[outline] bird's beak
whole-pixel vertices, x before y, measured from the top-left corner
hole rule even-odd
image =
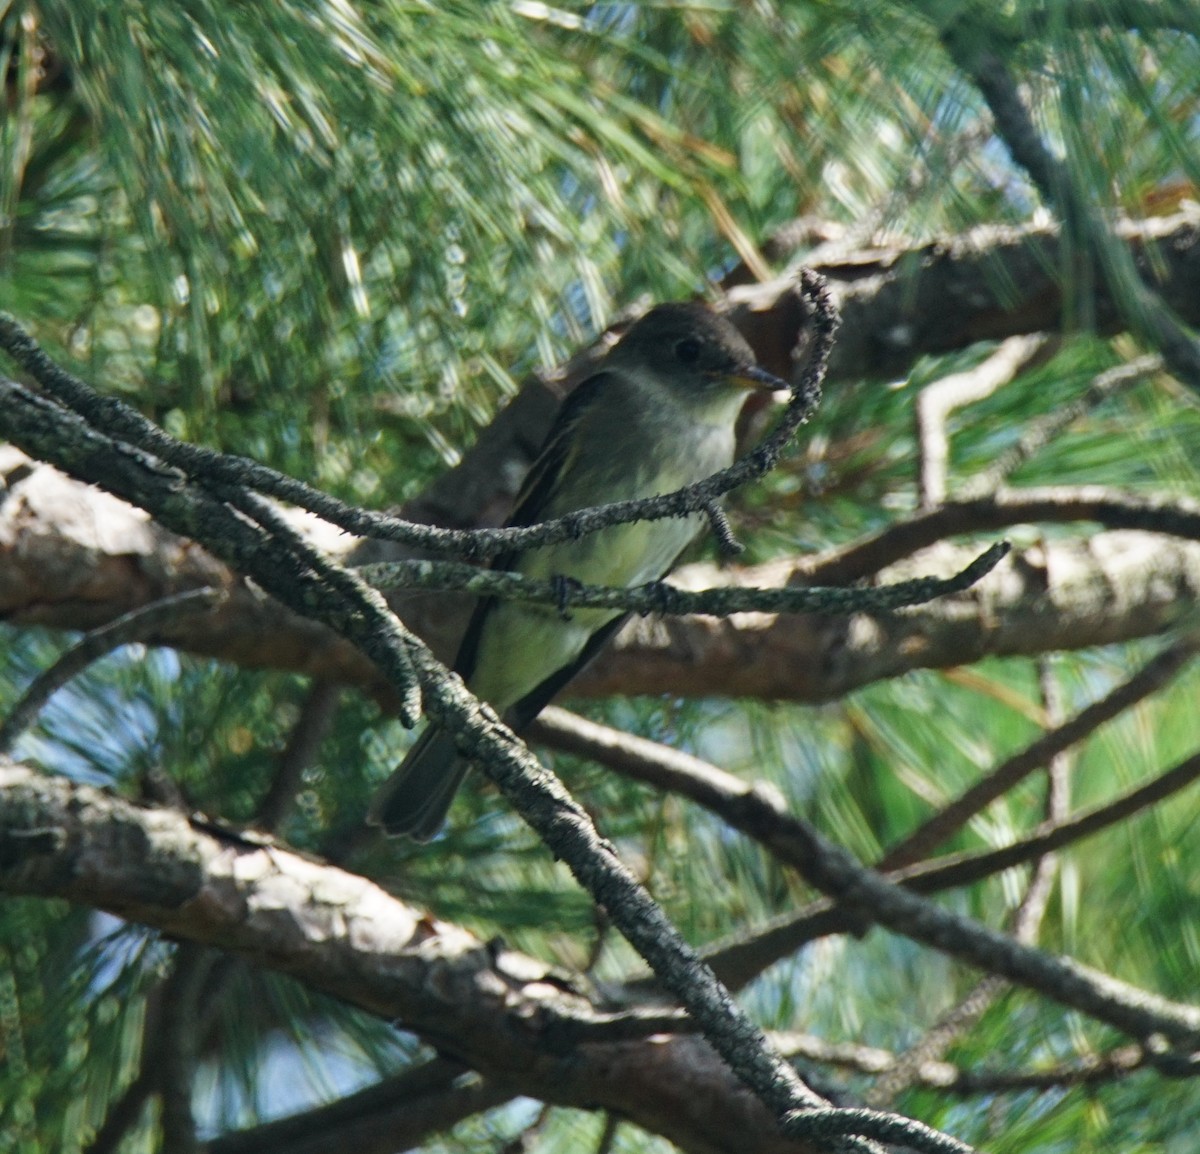
[[[750,390],[771,393],[782,393],[790,397],[790,387],[786,382],[756,365],[751,365],[736,370],[729,375],[729,379],[732,384]]]

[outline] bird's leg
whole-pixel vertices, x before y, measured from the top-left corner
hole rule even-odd
[[[721,556],[726,559],[734,557],[744,552],[745,547],[736,539],[725,512],[714,499],[705,503],[703,508],[709,520],[711,528],[716,538]]]
[[[550,581],[555,591],[556,605],[562,621],[572,621],[572,616],[568,610],[572,593],[583,587],[583,583],[572,577],[558,574],[551,577]]]

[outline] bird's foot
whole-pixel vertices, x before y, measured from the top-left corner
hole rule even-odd
[[[555,593],[555,603],[562,620],[567,621],[573,620],[569,610],[569,606],[572,594],[583,587],[583,583],[574,578],[562,575],[555,575],[550,579]]]
[[[662,579],[648,584],[644,587],[653,600],[653,605],[642,612],[641,616],[647,616],[653,612],[665,614],[673,614],[677,612],[679,590]]]

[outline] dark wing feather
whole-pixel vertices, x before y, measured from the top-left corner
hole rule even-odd
[[[505,523],[505,528],[532,525],[543,519],[543,511],[557,489],[559,479],[570,463],[575,442],[573,434],[580,421],[605,385],[611,374],[600,372],[582,381],[564,401],[518,494],[513,512]],[[452,668],[467,680],[474,670],[483,624],[496,598],[484,597],[477,603]],[[501,571],[513,569],[519,550],[509,550],[494,557],[489,567]]]
[[[558,480],[569,463],[575,443],[574,431],[600,394],[610,384],[613,373],[600,372],[582,381],[564,401],[517,496],[514,510],[505,524],[509,527],[532,525],[543,519],[542,513],[558,486]]]
[[[596,657],[610,639],[628,620],[629,614],[623,614],[604,625],[591,635],[579,656],[575,661],[552,674],[544,680],[533,690],[509,709],[505,715],[505,721],[515,732],[520,733],[556,695],[559,691]]]
[[[607,623],[591,635],[585,647],[575,661],[552,674],[522,699],[512,706],[505,715],[506,722],[519,734],[554,697],[567,684],[595,658],[611,638],[626,622],[632,614],[626,613]],[[660,580],[674,569],[679,556],[660,575]],[[680,558],[690,549],[690,544],[680,552]]]

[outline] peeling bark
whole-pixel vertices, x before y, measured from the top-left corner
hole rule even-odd
[[[584,1109],[609,1108],[693,1154],[802,1152],[812,1147],[781,1138],[774,1118],[698,1035],[614,1036],[613,1016],[585,980],[435,919],[395,898],[373,882],[269,844],[216,833],[172,811],[141,808],[92,788],[45,776],[11,763],[0,763],[0,891],[64,899],[147,925],[171,936],[226,950],[411,1030],[436,1048],[517,1094]]]

